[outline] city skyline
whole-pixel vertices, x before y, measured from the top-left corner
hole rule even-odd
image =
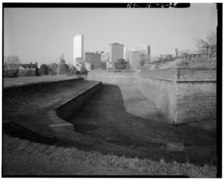
[[[151,47],[151,52],[152,56],[163,54],[175,53],[175,48],[181,49],[194,48],[194,37],[205,38],[208,33],[216,30],[217,21],[216,4],[191,4],[191,8],[181,9],[150,9],[146,8],[124,9],[109,8],[105,9],[93,8],[67,8],[63,9],[47,8],[4,8],[4,56],[14,55],[18,55],[23,63],[34,62],[38,62],[38,64],[46,63],[59,62],[60,55],[64,54],[67,63],[71,62],[73,58],[73,37],[77,34],[84,34],[84,52],[94,52],[99,51],[110,52],[109,48],[109,44],[116,42],[123,44],[129,48],[133,47],[140,44],[149,44]]]

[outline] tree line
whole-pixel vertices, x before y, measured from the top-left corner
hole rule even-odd
[[[78,71],[74,66],[70,64],[66,64],[66,62],[63,55],[59,58],[60,60],[61,61],[57,64],[58,63],[45,64],[41,64],[40,68],[36,67],[36,76],[43,75],[56,75],[58,74],[63,75],[63,74],[67,75],[86,74],[87,74],[87,71],[85,67],[83,66],[81,69],[81,71]],[[21,64],[20,60],[18,56],[9,56],[6,58],[4,58],[4,77],[16,77],[20,76],[21,73],[19,68]]]
[[[65,74],[69,75],[82,74],[87,74],[87,71],[85,67],[83,66],[81,69],[81,71],[79,71],[75,68],[76,67],[70,64],[68,64],[70,65],[66,64],[63,54],[60,58],[60,62],[58,64],[56,63],[52,63],[48,65],[46,64],[41,64],[39,71],[39,74],[42,75],[55,75],[59,74],[61,75]]]

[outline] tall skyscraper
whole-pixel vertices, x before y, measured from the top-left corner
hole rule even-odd
[[[127,60],[127,46],[124,46],[124,59]]]
[[[75,35],[73,39],[73,55],[74,61],[73,65],[78,69],[76,70],[80,70],[82,65],[83,65],[84,58],[83,60],[84,54],[84,36],[82,35]]]
[[[114,44],[109,44],[111,45],[110,54],[110,61],[113,65],[116,59],[124,58],[124,45],[122,44],[116,43],[112,43]]]

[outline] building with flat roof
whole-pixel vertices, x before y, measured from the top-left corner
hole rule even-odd
[[[97,52],[96,53],[92,52],[86,52],[85,55],[85,61],[86,63],[90,63],[91,65],[91,70],[98,69],[102,68],[101,67],[101,54]]]
[[[109,53],[101,52],[101,62],[108,62],[109,60],[109,56],[110,58]]]
[[[84,62],[84,58],[83,60],[84,54],[84,36],[79,34],[77,36],[76,34],[73,38],[73,64],[77,69],[78,70],[80,71],[82,66]]]
[[[140,68],[141,66],[141,53],[139,51],[133,50],[129,52],[129,63],[132,69],[136,70]]]
[[[134,50],[139,51],[141,55],[141,59],[144,60],[145,64],[149,64],[151,60],[151,49],[150,45],[139,45],[135,46]]]
[[[110,48],[110,63],[114,64],[114,62],[118,59],[123,58],[124,60],[124,45],[122,44],[116,43],[110,44],[111,47]]]

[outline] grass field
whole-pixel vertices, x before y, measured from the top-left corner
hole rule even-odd
[[[71,134],[67,133],[73,141],[73,144],[63,144],[48,145],[24,140],[6,135],[3,136],[3,164],[2,168],[4,176],[15,175],[181,175],[193,177],[216,177],[216,171],[215,160],[216,145],[215,126],[200,127],[196,126],[175,127],[167,124],[163,116],[161,116],[155,107],[132,87],[120,87],[113,85],[104,85],[102,89],[86,103],[84,107],[70,119],[75,125],[75,129],[81,138],[78,143]],[[46,117],[39,116],[41,108],[45,110],[51,107],[53,102],[59,102],[61,97],[66,98],[76,88],[83,88],[81,84],[86,84],[84,79],[82,83],[74,82],[72,84],[61,82],[57,86],[50,84],[33,88],[26,88],[10,89],[4,92],[4,120],[20,121],[41,129],[43,131],[42,126],[46,126],[50,123]],[[183,142],[185,146],[185,151],[180,153],[174,152],[167,153],[166,148],[159,141],[172,141]],[[192,164],[192,162],[203,163],[199,165]]]
[[[40,176],[57,175],[57,176],[70,175],[78,176],[85,175],[106,175],[136,175],[140,176],[147,175],[158,175],[162,176],[175,175],[179,175],[191,177],[216,177],[216,167],[205,165],[202,167],[187,163],[182,164],[177,162],[169,163],[166,162],[162,159],[158,162],[148,159],[144,159],[120,157],[113,155],[103,155],[97,152],[89,152],[81,151],[74,147],[66,148],[41,144],[15,138],[4,135],[3,138],[3,176],[17,175],[35,176],[42,175]]]

